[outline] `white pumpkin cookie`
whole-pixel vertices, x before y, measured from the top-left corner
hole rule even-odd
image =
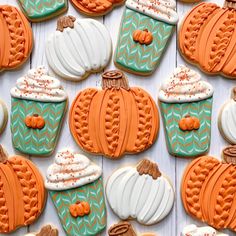
[[[171,183],[159,170],[157,164],[145,159],[144,159],[136,167],[130,166],[121,168],[114,172],[107,181],[106,190],[106,194],[108,202],[115,214],[117,214],[122,220],[135,219],[140,223],[144,225],[151,225],[160,221],[168,215],[172,208],[174,201],[174,191]]]
[[[3,132],[6,126],[8,118],[8,113],[7,108],[5,103],[0,98],[0,135]]]

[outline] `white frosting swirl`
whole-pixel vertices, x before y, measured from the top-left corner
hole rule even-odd
[[[175,0],[127,0],[126,2],[126,6],[131,9],[139,12],[146,15],[158,20],[163,21],[170,24],[176,24],[178,21],[178,15],[176,11],[176,4]]]
[[[218,232],[213,228],[208,226],[204,227],[197,227],[197,226],[192,224],[187,226],[183,229],[182,236],[207,236],[205,235],[210,236],[228,236],[228,234],[225,234]]]
[[[66,149],[57,154],[55,158],[55,163],[49,166],[47,173],[45,184],[45,187],[50,190],[65,190],[82,186],[92,182],[99,178],[103,172],[99,166],[92,162],[85,156],[81,154],[73,152],[72,150]]]
[[[159,93],[159,100],[163,102],[172,103],[179,103],[199,101],[206,99],[212,96],[213,94],[213,89],[212,85],[205,81],[202,81],[200,75],[196,72],[190,69],[185,66],[180,66],[175,69],[175,70],[172,76],[162,84]]]
[[[63,88],[62,87],[59,80],[53,77],[47,75],[47,71],[43,66],[37,67],[39,68],[29,70],[28,72],[25,76],[18,79],[15,87],[12,88],[10,92],[12,97],[20,98],[24,99],[31,100],[46,102],[59,102],[63,101],[67,99],[67,95]]]

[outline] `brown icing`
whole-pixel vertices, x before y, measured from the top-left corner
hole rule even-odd
[[[179,124],[179,128],[184,131],[189,131],[196,130],[200,128],[200,122],[198,118],[193,116],[187,115],[186,116],[180,119]]]
[[[38,233],[34,236],[58,236],[59,234],[57,229],[56,228],[52,228],[52,227],[51,225],[47,225],[43,227],[42,228],[39,233]]]
[[[72,16],[64,16],[60,17],[57,21],[57,29],[55,30],[62,32],[65,30],[63,29],[70,27],[70,28],[74,28],[74,23],[76,19],[76,18]]]
[[[149,31],[147,30],[149,29],[139,30],[140,29],[136,30],[133,33],[133,39],[134,41],[139,43],[142,44],[148,45],[152,43],[153,39],[153,36],[151,32]]]
[[[26,61],[30,54],[32,49],[32,44],[33,37],[31,28],[27,20],[21,11],[19,11],[16,7],[7,5],[0,5],[0,36],[1,34],[0,41],[0,71],[4,70],[13,69],[18,67]]]
[[[108,235],[111,236],[137,236],[137,235],[134,230],[132,226],[129,222],[120,222],[110,227],[110,229],[108,231]]]
[[[155,103],[149,94],[141,88],[133,87],[128,90],[128,83],[124,78],[123,73],[115,71],[103,73],[103,90],[89,88],[82,91],[78,94],[73,103],[70,112],[69,122],[72,135],[80,147],[85,150],[92,153],[100,153],[110,158],[116,159],[119,158],[126,153],[138,153],[145,150],[153,144],[156,139],[159,128],[159,117],[157,108]]]
[[[236,9],[236,1],[234,0],[226,0],[224,3],[224,7],[227,8],[232,9]]]
[[[32,116],[28,115],[25,119],[25,124],[28,128],[37,129],[42,129],[45,125],[45,121],[43,117],[38,115],[39,114],[33,114]]]
[[[232,145],[227,147],[223,150],[223,159],[228,163],[236,164],[236,145]]]
[[[137,171],[138,171],[140,175],[147,174],[151,176],[152,176],[153,179],[156,179],[161,176],[161,173],[156,163],[150,161],[150,160],[145,159],[143,160],[139,163],[137,167]]]
[[[236,49],[235,44],[236,32],[235,28],[236,24],[236,13],[234,9],[231,9],[234,3],[226,2],[226,7],[222,8],[212,3],[201,3],[192,9],[185,19],[179,33],[179,47],[182,54],[189,60],[200,65],[203,70],[209,73],[222,73],[227,76],[236,77],[236,66],[235,62],[236,58]]]
[[[235,217],[236,207],[236,185],[235,181],[236,175],[236,166],[231,164],[223,163],[212,157],[207,156],[203,156],[192,161],[185,171],[182,182],[182,189],[181,191],[183,204],[186,211],[191,215],[207,223],[217,229],[221,229],[228,228],[236,232],[236,221]]]

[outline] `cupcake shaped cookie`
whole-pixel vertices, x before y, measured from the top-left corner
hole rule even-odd
[[[166,47],[173,30],[178,21],[178,16],[175,9],[177,3],[173,0],[158,0],[154,1],[150,0],[127,0],[126,5],[121,24],[118,42],[116,47],[115,62],[116,66],[120,68],[132,72],[130,73],[146,75],[151,74],[155,70]]]
[[[11,129],[13,145],[18,151],[32,155],[48,155],[53,152],[57,142],[63,119],[67,106],[67,96],[58,79],[48,76],[45,67],[39,67],[36,69],[31,69],[25,76],[18,79],[15,87],[11,89],[12,104],[11,107]]]
[[[162,84],[159,93],[159,99],[165,130],[167,146],[170,153],[175,156],[186,157],[194,157],[202,154],[208,151],[210,145],[211,125],[211,119],[213,88],[208,82],[202,81],[200,75],[196,72],[184,66],[179,66],[174,72],[172,76]]]
[[[48,167],[47,176],[45,183],[46,188],[48,189],[52,200],[55,206],[62,225],[65,231],[67,236],[73,236],[77,235],[82,236],[89,236],[96,235],[106,228],[106,212],[105,201],[103,191],[102,171],[100,167],[90,161],[86,156],[76,153],[69,149],[65,149],[56,155],[54,164]]]

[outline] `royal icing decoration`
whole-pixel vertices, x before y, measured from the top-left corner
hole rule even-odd
[[[138,43],[147,45],[151,44],[153,40],[153,36],[151,32],[148,31],[148,29],[143,29],[145,30],[135,30],[133,34],[133,40]]]
[[[200,123],[199,119],[193,116],[191,117],[190,115],[186,115],[186,116],[180,119],[179,124],[179,128],[184,131],[188,131],[197,130],[200,128]]]
[[[225,162],[230,163],[236,164],[236,145],[232,145],[227,147],[223,150],[223,158]]]
[[[46,56],[50,66],[57,74],[63,78],[76,81],[86,78],[91,73],[101,71],[108,63],[110,59],[112,50],[112,42],[109,33],[103,24],[93,19],[76,19],[71,16],[66,16],[58,19],[56,32],[49,37],[46,43]]]
[[[8,70],[17,68],[23,64],[27,59],[30,55],[32,49],[33,39],[32,31],[30,26],[27,20],[23,14],[16,7],[8,5],[0,5],[0,33],[1,37],[0,42],[0,71],[4,70]]]
[[[89,214],[90,212],[90,206],[88,202],[84,201],[80,202],[81,201],[78,201],[74,204],[73,204],[69,207],[70,213],[73,217],[82,217]]]
[[[58,236],[59,234],[57,229],[52,227],[51,225],[47,225],[43,227],[42,228],[40,231],[41,232],[35,233],[30,233],[23,235],[26,236]]]
[[[25,119],[25,125],[29,128],[37,129],[41,129],[45,126],[45,122],[44,118],[40,116],[37,114],[33,114],[33,116],[28,115]]]
[[[122,157],[125,153],[129,154],[138,153],[145,150],[151,146],[156,139],[159,128],[159,117],[157,108],[155,103],[149,94],[141,88],[129,87],[128,82],[124,74],[120,71],[108,71],[102,74],[102,90],[90,88],[84,90],[79,93],[75,99],[71,107],[69,120],[71,133],[79,146],[86,151],[97,154],[100,153],[110,158],[115,159]]]
[[[236,22],[235,0],[226,0],[223,9],[213,3],[201,3],[193,8],[187,15],[184,20],[179,31],[179,45],[180,51],[187,60],[195,64],[199,65],[201,69],[208,73],[220,73],[228,77],[236,77],[236,66],[235,62],[236,58],[236,49],[235,45],[236,31],[236,27],[235,20]]]
[[[121,168],[114,172],[108,180],[106,187],[106,193],[107,199],[113,211],[123,220],[130,218],[135,219],[140,223],[146,225],[151,225],[160,221],[168,215],[171,210],[174,203],[174,191],[172,185],[166,177],[161,174],[156,164],[148,160],[142,160],[137,167],[127,167]]]

